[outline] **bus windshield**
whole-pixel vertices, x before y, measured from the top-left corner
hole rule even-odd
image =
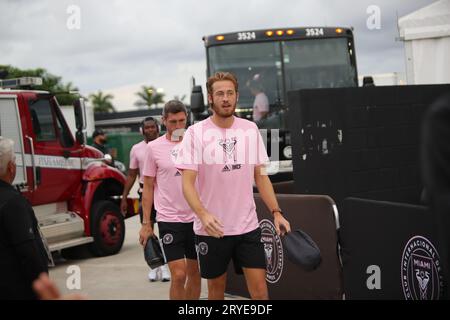
[[[208,47],[209,74],[219,71],[229,71],[236,75],[239,81],[239,104],[236,109],[238,115],[255,121],[260,128],[286,128],[285,120],[282,115],[286,105],[287,91],[308,88],[352,87],[357,85],[356,72],[356,67],[352,64],[350,55],[352,54],[347,38],[329,38],[249,43],[227,44]],[[254,110],[254,105],[259,105]]]

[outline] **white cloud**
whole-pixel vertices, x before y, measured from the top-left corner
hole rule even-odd
[[[358,68],[365,73],[377,73],[391,71],[404,71],[402,44],[394,41],[396,34],[396,10],[400,16],[433,2],[429,0],[380,0],[376,1],[362,0],[317,1],[297,0],[271,1],[255,0],[245,1],[231,0],[224,2],[201,0],[130,1],[118,0],[113,1],[105,0],[64,0],[58,1],[44,0],[40,1],[1,1],[0,8],[2,15],[0,22],[0,64],[9,64],[24,68],[43,67],[55,74],[62,76],[64,81],[72,81],[86,95],[98,90],[112,92],[115,96],[114,104],[120,109],[132,108],[135,100],[134,90],[144,84],[165,88],[167,99],[186,94],[189,102],[189,78],[194,75],[202,85],[205,81],[205,50],[201,37],[208,34],[275,27],[322,25],[354,26]],[[380,3],[382,28],[378,31],[370,31],[365,27],[367,6]],[[68,6],[74,4],[81,8],[81,30],[68,30],[66,23],[69,16],[66,11]],[[385,57],[378,63],[374,63],[380,56]]]

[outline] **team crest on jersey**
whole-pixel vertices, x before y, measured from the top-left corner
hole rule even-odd
[[[233,138],[225,139],[219,139],[219,145],[222,146],[225,156],[226,154],[226,159],[229,159],[234,161],[235,163],[237,160],[236,148],[235,147],[237,143],[237,140],[234,136]]]
[[[170,152],[172,160],[175,162],[176,161],[178,156],[179,150],[178,148],[173,148]]]

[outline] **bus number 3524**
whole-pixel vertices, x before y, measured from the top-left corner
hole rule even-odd
[[[238,41],[253,40],[257,39],[256,38],[256,36],[255,32],[240,32],[236,35],[238,36]]]
[[[306,36],[310,37],[315,36],[323,36],[324,34],[324,30],[321,28],[307,28],[306,31]]]

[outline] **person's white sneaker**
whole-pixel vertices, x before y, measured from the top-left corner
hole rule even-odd
[[[158,268],[154,268],[156,269],[151,269],[148,274],[149,281],[151,282],[155,282],[157,279],[157,272]]]
[[[167,264],[160,267],[161,269],[162,278],[161,281],[163,282],[167,282],[171,280],[171,277],[170,272],[168,268]]]

